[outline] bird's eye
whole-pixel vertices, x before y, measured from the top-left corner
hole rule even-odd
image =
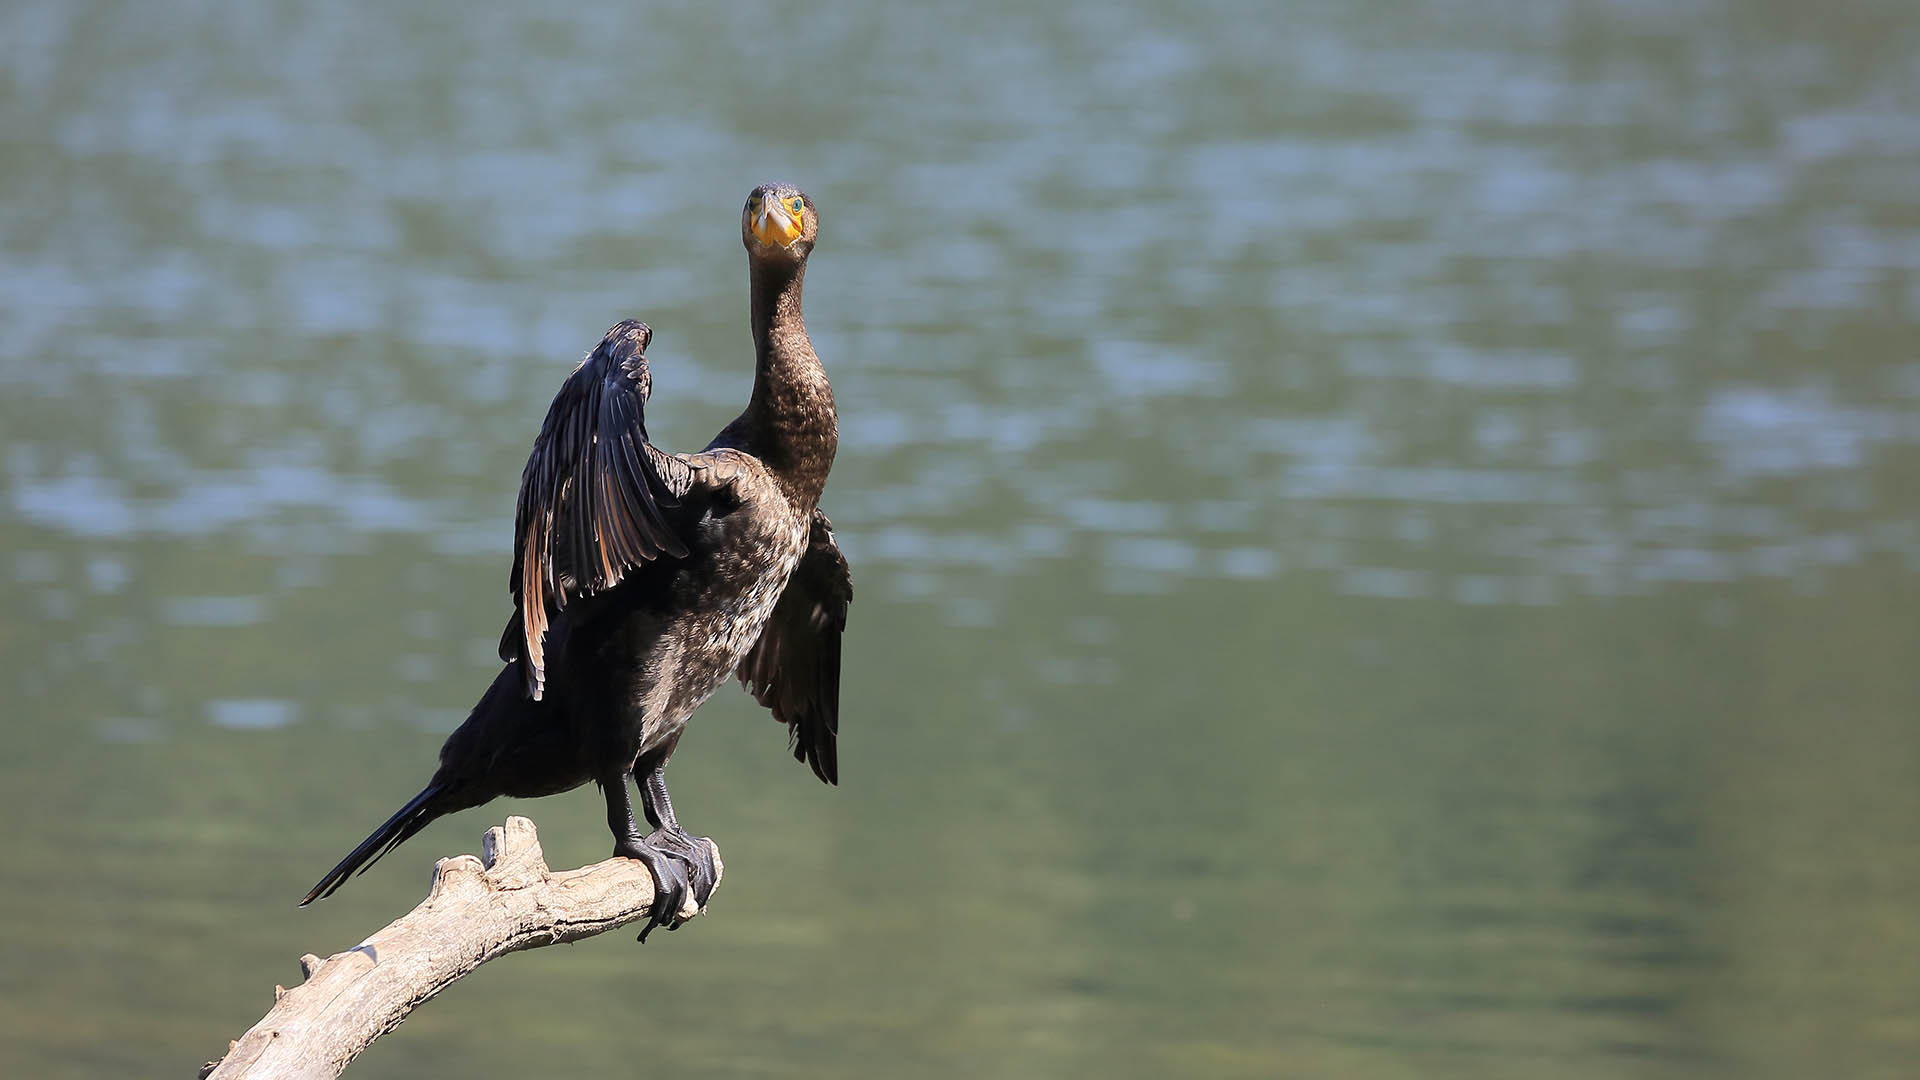
[[[793,211],[797,213],[802,211],[804,204],[803,199],[796,197],[790,201],[790,206]]]

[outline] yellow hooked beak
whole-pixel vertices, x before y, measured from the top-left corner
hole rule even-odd
[[[761,197],[758,206],[753,209],[750,227],[756,238],[768,246],[789,247],[802,233],[801,211],[804,205],[798,196],[779,197],[769,194]]]

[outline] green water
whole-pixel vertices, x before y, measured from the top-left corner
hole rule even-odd
[[[493,963],[420,1011],[355,1065],[354,1076],[1910,1077],[1920,1059],[1920,73],[1920,10],[1903,3],[1174,4],[641,6],[583,1],[512,19],[461,6],[272,3],[9,4],[0,14],[0,736],[0,1075],[186,1075],[262,1014],[303,953],[343,949],[423,896],[428,866],[514,811],[534,816],[555,866],[606,855],[601,804],[591,790],[444,820],[322,906],[293,909],[305,887],[415,788],[496,665],[516,477],[541,414],[569,365],[623,315],[654,325],[654,437],[691,448],[737,410],[751,381],[737,208],[755,182],[790,177],[823,208],[807,311],[842,407],[843,444],[827,499],[857,577],[846,651],[841,789],[815,783],[746,695],[728,690],[699,714],[671,771],[681,817],[722,844],[729,872],[707,918],[641,948],[623,933]]]

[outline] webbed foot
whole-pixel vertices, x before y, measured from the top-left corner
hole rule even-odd
[[[699,910],[704,911],[717,883],[718,877],[711,842],[706,838],[693,837],[676,824],[670,824],[656,830],[645,839],[646,844],[674,855],[688,868],[687,878],[693,900]],[[678,923],[667,928],[677,929]]]
[[[652,838],[622,840],[615,844],[614,856],[634,859],[645,864],[655,882],[655,898],[646,924],[637,937],[642,944],[656,927],[665,926],[670,930],[676,929],[682,920],[681,913],[689,896],[701,896],[694,888],[689,871],[693,864],[677,851],[652,843]],[[712,888],[709,883],[706,890],[710,894]],[[703,900],[696,905],[704,908]]]

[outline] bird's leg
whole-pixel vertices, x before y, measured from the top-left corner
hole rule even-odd
[[[657,794],[649,789],[647,777],[658,774],[643,764],[636,766],[633,777],[641,793],[642,810],[649,824],[657,832],[669,823],[677,825],[669,798],[662,783]]]
[[[647,924],[638,935],[642,943],[656,926],[677,927],[681,910],[688,895],[692,890],[683,856],[640,835],[634,816],[625,775],[600,783],[606,798],[608,825],[615,838],[614,855],[642,861],[655,881],[655,897]]]
[[[641,790],[643,809],[654,830],[645,840],[648,844],[680,856],[689,865],[689,881],[696,904],[703,910],[717,882],[717,874],[710,840],[689,835],[677,822],[664,779],[664,761],[649,768],[643,763],[636,772],[635,778]]]

